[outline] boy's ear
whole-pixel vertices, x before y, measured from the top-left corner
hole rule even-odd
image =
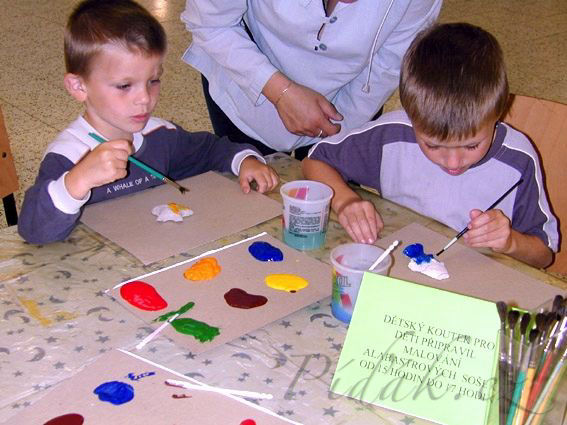
[[[87,96],[86,89],[84,85],[83,79],[78,75],[70,73],[66,73],[64,77],[64,84],[66,89],[73,98],[80,102],[84,102]]]

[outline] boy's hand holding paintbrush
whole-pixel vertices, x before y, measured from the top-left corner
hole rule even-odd
[[[255,157],[249,156],[242,161],[239,172],[239,181],[241,189],[245,193],[249,193],[252,188],[261,193],[269,192],[277,186],[279,178],[276,172],[269,166],[257,160]],[[251,186],[254,181],[256,185]]]
[[[84,199],[92,188],[98,187],[126,177],[127,173],[128,158],[133,152],[132,142],[124,139],[119,139],[106,142],[101,144],[91,151],[86,154],[68,173],[65,178],[65,185],[70,195],[74,198],[78,200]]]

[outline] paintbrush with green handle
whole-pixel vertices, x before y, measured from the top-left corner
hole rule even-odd
[[[184,194],[190,190],[180,185],[176,182],[170,179],[142,162],[131,156],[128,156],[128,160],[140,168],[144,170],[153,176],[174,187],[182,194]],[[91,132],[88,135],[101,144],[107,141],[95,133]]]

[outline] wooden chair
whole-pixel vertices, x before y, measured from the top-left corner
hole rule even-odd
[[[564,242],[567,234],[567,189],[562,185],[567,185],[567,167],[565,163],[567,159],[567,105],[555,102],[524,96],[514,95],[512,101],[510,109],[503,121],[526,134],[535,145],[540,155],[549,199],[552,209],[559,221],[561,240],[562,244],[553,264],[546,270],[567,276],[567,247]]]
[[[17,224],[17,213],[14,194],[19,188],[19,184],[13,157],[11,153],[9,139],[5,126],[1,108],[0,109],[0,197],[2,198],[5,212],[6,220],[9,226]]]

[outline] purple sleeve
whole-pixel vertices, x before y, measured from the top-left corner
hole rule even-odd
[[[170,155],[169,173],[171,178],[176,179],[180,179],[200,174],[209,171],[230,172],[233,159],[236,154],[246,149],[250,149],[256,152],[257,151],[252,145],[233,143],[226,137],[221,138],[208,132],[190,132],[178,127],[176,144],[173,144],[172,151]]]
[[[530,161],[528,166],[522,171],[523,182],[518,188],[514,205],[512,221],[512,228],[524,234],[536,236],[540,238],[544,243],[547,246],[555,252],[557,251],[558,231],[557,220],[550,210],[540,170],[536,168],[534,163]]]
[[[371,187],[380,191],[380,173],[382,154],[382,145],[380,142],[380,136],[381,128],[377,127],[361,133],[350,135],[336,142],[331,138],[329,142],[325,141],[318,143],[311,152],[309,158],[325,162],[339,172],[345,181],[353,181],[360,184]]]
[[[75,164],[60,154],[48,153],[41,163],[39,173],[34,184],[26,191],[18,222],[18,231],[24,240],[32,244],[44,244],[64,240],[71,232],[77,224],[80,214],[66,214],[55,207],[47,190],[49,183],[59,178],[62,174],[71,169]]]

